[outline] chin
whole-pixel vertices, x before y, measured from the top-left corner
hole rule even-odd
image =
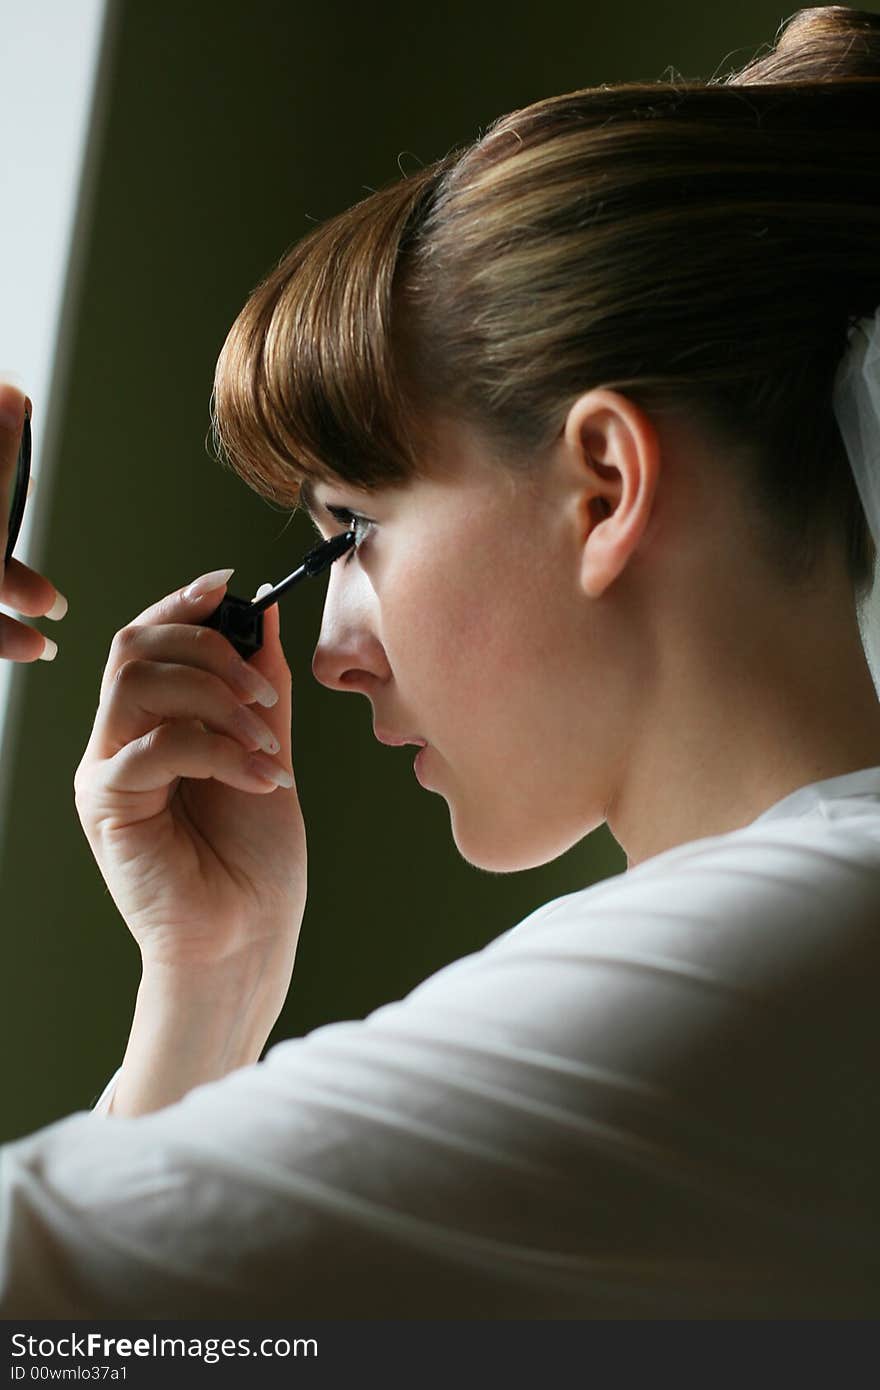
[[[481,822],[464,816],[450,804],[451,833],[459,853],[472,866],[490,873],[509,874],[540,867],[560,857],[587,835],[593,827],[579,827],[571,835],[558,834],[551,839],[547,834],[546,826],[524,824],[519,826],[503,825],[489,818]]]

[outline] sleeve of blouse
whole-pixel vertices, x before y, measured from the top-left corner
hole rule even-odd
[[[878,1297],[877,1105],[873,1077],[880,1012],[876,1009],[878,868],[837,843],[814,852],[779,832],[751,845],[679,855],[545,905],[485,949],[440,971],[409,994],[359,1022],[331,1024],[273,1047],[263,1062],[191,1091],[181,1102],[146,1117],[75,1114],[0,1150],[0,1316],[37,1318],[116,1317],[475,1318],[731,1317],[832,1316],[837,1298],[847,1310]]]

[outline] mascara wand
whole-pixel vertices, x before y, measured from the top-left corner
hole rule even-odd
[[[283,594],[303,579],[318,576],[355,544],[355,531],[348,531],[319,544],[309,551],[297,569],[258,600],[247,600],[227,593],[218,607],[201,625],[214,628],[225,636],[244,660],[249,660],[263,645],[263,613]]]

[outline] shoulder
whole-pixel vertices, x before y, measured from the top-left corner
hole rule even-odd
[[[732,833],[698,840],[658,855],[634,869],[549,902],[497,939],[486,951],[539,951],[567,938],[589,952],[645,950],[680,956],[713,971],[731,972],[739,959],[742,966],[769,968],[775,953],[788,958],[828,943],[835,947],[858,940],[875,951],[880,943],[880,804],[852,801],[796,817],[761,820]]]
[[[572,1079],[595,1071],[627,1079],[626,1086],[678,1099],[731,1134],[730,1120],[751,1124],[762,1109],[769,1134],[779,1121],[786,1130],[811,1131],[822,1112],[826,1121],[866,1093],[880,1037],[880,1015],[875,1000],[880,951],[880,811],[865,815],[856,808],[849,814],[775,819],[675,849],[627,873],[546,903],[487,947],[430,978],[403,1000],[372,1015],[377,1031],[428,1029],[510,1059],[537,1053]]]

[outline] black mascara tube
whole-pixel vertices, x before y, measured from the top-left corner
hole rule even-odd
[[[308,552],[298,568],[259,599],[247,600],[227,593],[216,610],[201,625],[217,629],[227,638],[242,658],[248,661],[263,645],[263,613],[283,594],[302,580],[319,575],[355,544],[355,531],[348,531],[318,545]]]

